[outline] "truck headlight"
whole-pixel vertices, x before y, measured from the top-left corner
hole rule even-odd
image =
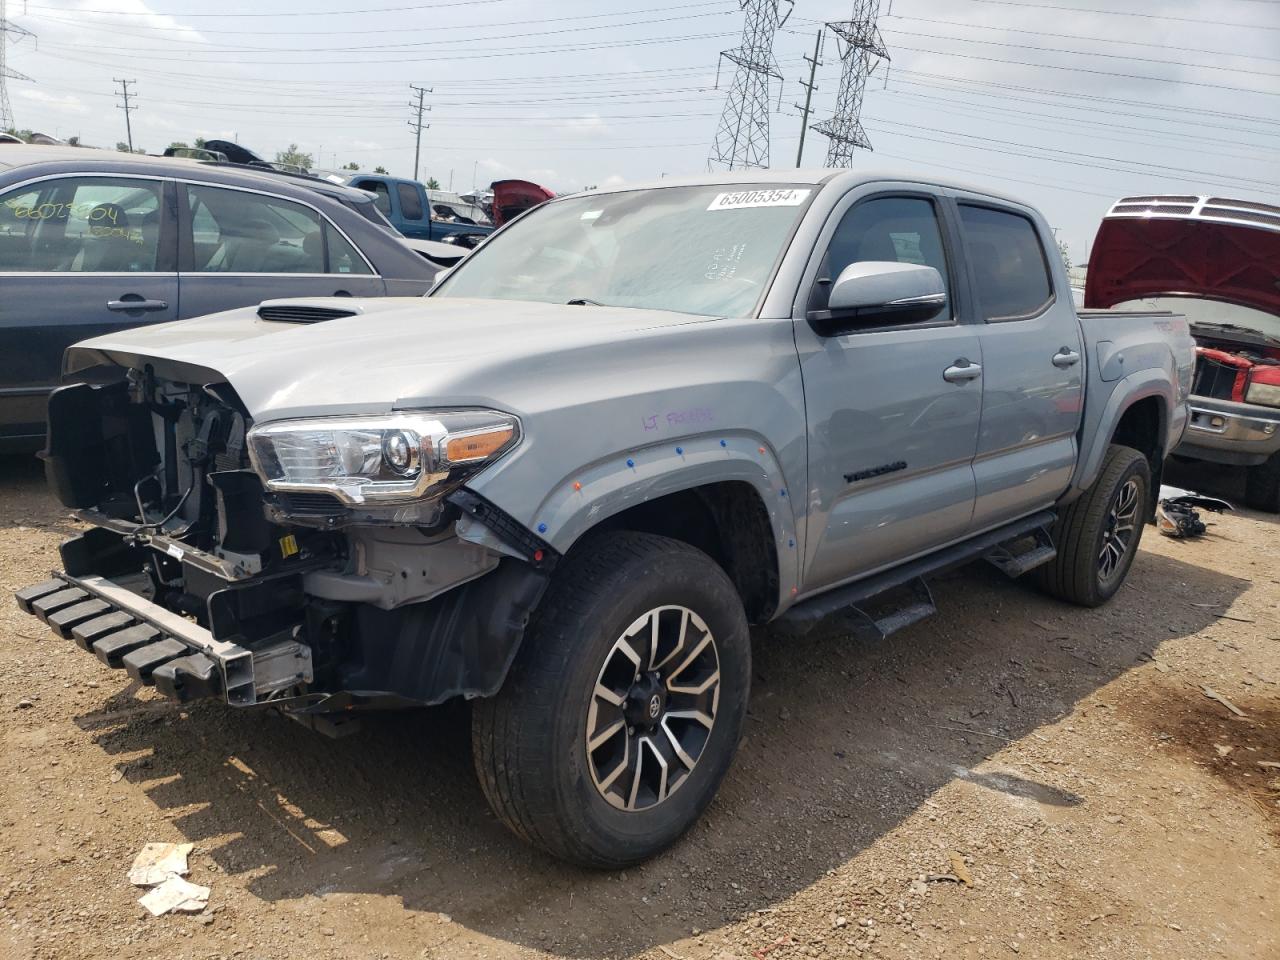
[[[1251,382],[1244,397],[1246,402],[1275,407],[1280,407],[1280,384],[1274,384],[1259,382]]]
[[[396,413],[385,416],[291,420],[256,426],[247,434],[251,462],[269,490],[280,492],[326,492],[349,504],[411,501],[441,494],[502,455],[520,440],[520,422],[513,416],[489,409]]]

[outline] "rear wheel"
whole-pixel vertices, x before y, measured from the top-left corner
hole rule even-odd
[[[624,532],[605,534],[571,554],[560,567],[499,695],[476,705],[473,715],[473,744],[480,783],[496,815],[520,837],[560,857],[591,867],[616,868],[648,858],[672,843],[697,819],[714,795],[734,756],[745,714],[750,676],[750,644],[743,606],[729,578],[711,558],[683,542],[645,534]]]
[[[1280,453],[1276,453],[1263,463],[1247,469],[1246,476],[1245,497],[1246,505],[1253,509],[1280,514]]]
[[[1064,509],[1054,527],[1054,539],[1058,552],[1054,560],[1040,568],[1039,581],[1042,588],[1056,597],[1085,606],[1097,606],[1109,600],[1123,583],[1134,560],[1145,524],[1151,489],[1151,473],[1149,463],[1141,453],[1131,448],[1113,444],[1108,450],[1097,480],[1088,491]]]

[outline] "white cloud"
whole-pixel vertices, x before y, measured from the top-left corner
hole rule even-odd
[[[79,97],[72,95],[56,95],[43,90],[23,88],[15,91],[15,95],[20,98],[41,105],[41,113],[48,112],[67,115],[84,115],[90,113],[90,109]]]

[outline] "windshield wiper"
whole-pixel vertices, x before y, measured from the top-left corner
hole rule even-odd
[[[586,298],[574,298],[566,301],[566,305],[572,305],[581,306],[585,305],[602,306],[606,305],[594,300]]]

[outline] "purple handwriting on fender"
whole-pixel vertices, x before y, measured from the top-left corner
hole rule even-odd
[[[684,410],[670,411],[663,414],[652,415],[642,418],[643,429],[647,432],[660,430],[664,424],[669,428],[700,424],[711,423],[714,419],[712,412],[709,408],[693,408]]]

